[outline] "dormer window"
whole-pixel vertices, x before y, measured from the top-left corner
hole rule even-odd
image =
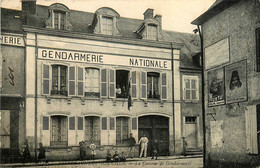
[[[54,22],[53,20],[54,27],[53,25],[54,29],[64,30],[65,26],[65,15],[67,15],[63,12],[58,11],[54,11]]]
[[[101,23],[102,22],[101,28],[102,30],[102,34],[111,35],[113,35],[113,18],[109,17],[104,17],[103,15],[102,19]]]
[[[69,8],[64,5],[59,3],[54,3],[56,4],[52,4],[49,8],[49,17],[47,21],[45,22],[46,26],[46,28],[61,30],[72,30],[72,26],[69,21],[70,12]]]
[[[147,39],[156,40],[157,40],[157,26],[152,24],[148,24],[147,29]]]
[[[120,16],[116,11],[112,9],[107,7],[102,7],[104,8],[99,8],[95,13],[92,24],[93,32],[93,33],[98,34],[110,35],[117,36],[121,35],[121,34],[118,27],[118,21],[120,17]]]

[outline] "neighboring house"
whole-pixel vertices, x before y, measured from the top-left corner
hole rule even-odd
[[[63,159],[75,159],[79,157],[79,142],[85,141],[87,145],[93,142],[97,145],[97,158],[104,158],[108,149],[122,151],[127,150],[128,146],[125,141],[132,132],[137,142],[144,134],[148,137],[150,144],[156,139],[160,148],[160,155],[167,155],[182,154],[182,137],[186,136],[190,143],[190,147],[201,147],[200,138],[201,131],[200,106],[200,70],[198,50],[198,36],[194,35],[169,31],[163,31],[161,22],[162,16],[153,14],[153,9],[147,9],[144,13],[144,20],[121,17],[115,10],[107,7],[100,8],[93,13],[71,10],[63,4],[57,3],[48,6],[36,5],[36,1],[22,1],[22,13],[23,31],[25,39],[25,83],[26,135],[32,155],[34,155],[34,146],[40,142],[47,148],[47,157],[54,160]],[[152,153],[152,144],[148,145],[148,156]],[[138,156],[139,148],[136,144],[135,156]],[[191,83],[184,85],[182,81]],[[37,142],[34,138],[37,133]]]
[[[259,0],[253,0],[249,1],[245,0],[217,0],[207,11],[192,22],[192,24],[201,25],[202,31],[204,49],[205,85],[206,123],[206,162],[208,166],[215,167],[223,167],[242,166],[250,167],[260,165],[260,94],[260,4]]]

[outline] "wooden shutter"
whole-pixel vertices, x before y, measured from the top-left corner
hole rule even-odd
[[[50,83],[51,85],[50,78],[50,65],[44,64],[42,64],[42,94],[45,95],[50,95]]]
[[[82,97],[84,97],[84,68],[80,67],[78,67],[77,70],[77,78],[78,76],[77,81],[77,96]]]
[[[137,130],[137,118],[135,117],[136,118],[132,118],[132,130]]]
[[[115,80],[116,82],[115,77],[115,70],[111,69],[109,71],[109,97],[111,98],[115,98],[116,97],[115,90]]]
[[[248,106],[246,111],[245,111],[246,129],[246,147],[247,151],[246,152],[250,154],[258,154],[257,130],[257,118],[256,107],[255,105],[253,106]]]
[[[76,87],[75,88],[76,83],[75,85],[76,77],[76,73],[75,73],[76,71],[75,66],[70,66],[69,69],[69,94],[67,95],[71,96],[75,96],[76,95],[75,91]]]
[[[110,130],[114,130],[115,128],[115,118],[114,117],[110,117]]]
[[[183,99],[186,100],[190,100],[190,94],[191,96],[190,91],[190,87],[191,83],[190,85],[190,79],[189,79],[185,77],[183,79]]]
[[[78,119],[78,130],[83,130],[83,117],[77,117]]]
[[[165,73],[161,73],[161,100],[167,100],[168,95],[167,94],[167,74]]]
[[[75,130],[75,117],[69,117],[69,130]]]
[[[140,78],[141,78],[140,82],[141,80],[141,89],[140,87],[141,93],[141,99],[147,99],[147,73],[145,72],[141,72]]]
[[[131,74],[131,91],[132,89],[131,94],[132,99],[137,99],[137,77],[136,76],[137,72],[136,71],[132,71]]]
[[[194,100],[198,100],[198,93],[197,95],[198,91],[197,93],[198,89],[198,87],[197,83],[198,85],[198,80],[196,79],[191,79],[191,99]]]
[[[102,130],[107,130],[107,117],[102,117]]]
[[[100,74],[101,72],[100,79],[101,77],[100,82],[101,80],[100,84],[101,82],[101,88],[100,86],[101,92],[100,90],[101,94],[100,92],[101,97],[105,98],[108,97],[108,93],[107,93],[108,91],[107,86],[108,88],[107,84],[108,80],[107,79],[107,69],[101,69],[101,70]]]
[[[45,130],[49,130],[49,117],[47,116],[43,116],[43,120],[41,121],[43,121],[43,125],[42,129]]]

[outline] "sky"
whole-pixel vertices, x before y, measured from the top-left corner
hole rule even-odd
[[[90,12],[95,12],[98,8],[103,7],[111,7],[119,13],[121,17],[126,17],[139,19],[143,19],[143,13],[149,8],[154,9],[154,15],[158,14],[162,15],[162,26],[163,30],[168,30],[181,32],[192,33],[197,26],[191,25],[191,20],[192,21],[199,16],[209,8],[216,0],[37,0],[37,4],[49,6],[50,5],[58,2],[66,5],[69,9]],[[21,0],[1,0],[1,7],[14,9],[21,10]]]

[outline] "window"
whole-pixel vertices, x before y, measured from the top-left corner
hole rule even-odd
[[[54,22],[53,20],[54,27],[53,25],[54,29],[64,30],[65,28],[65,18],[66,14],[65,12],[57,11],[52,12],[54,13]]]
[[[259,72],[260,72],[260,29],[259,27],[256,31],[256,71]]]
[[[157,26],[156,25],[148,24],[147,31],[147,38],[153,40],[157,40]]]
[[[246,141],[247,145],[246,147],[247,151],[245,151],[249,154],[259,154],[260,148],[260,104],[256,105],[248,106],[246,109],[245,113],[246,129]]]
[[[129,128],[129,118],[127,117],[117,117],[116,120],[116,142],[117,144],[121,144],[125,141],[122,141],[128,138]]]
[[[186,118],[186,123],[196,123],[196,118],[198,117],[186,117],[185,120]]]
[[[54,95],[62,95],[67,96],[67,67],[65,66],[57,65],[53,65],[52,68],[52,87],[51,94]]]
[[[75,130],[75,117],[69,117],[69,130]]]
[[[119,98],[127,98],[128,96],[128,91],[129,88],[128,84],[129,78],[128,74],[129,76],[129,71],[123,70],[116,70],[116,97]]]
[[[68,138],[67,134],[68,130],[67,127],[67,117],[65,116],[52,116],[51,119],[52,119],[52,123],[51,138],[51,146],[67,146],[68,144]]]
[[[41,129],[45,130],[49,130],[49,117],[45,116],[43,116],[43,128]]]
[[[104,17],[103,15],[102,20],[102,24],[101,26],[102,30],[102,34],[111,35],[113,35],[113,18],[111,17]]]
[[[112,117],[110,117],[110,130],[114,130],[115,128],[115,121],[113,120],[116,120]]]
[[[147,74],[147,97],[150,98],[158,99],[160,98],[159,91],[159,73],[155,73],[149,72]]]
[[[78,130],[83,130],[83,117],[78,117]]]
[[[86,68],[85,73],[85,96],[90,96],[99,97],[100,95],[100,78],[99,69],[90,68]]]
[[[96,144],[100,144],[100,118],[98,117],[92,116],[88,116],[90,117],[85,117],[85,141],[88,145],[89,144],[92,142],[94,142]]]
[[[188,101],[192,101],[196,100],[197,101],[199,100],[199,96],[198,93],[199,95],[198,80],[198,76],[185,76],[184,74],[183,79],[183,99]]]

